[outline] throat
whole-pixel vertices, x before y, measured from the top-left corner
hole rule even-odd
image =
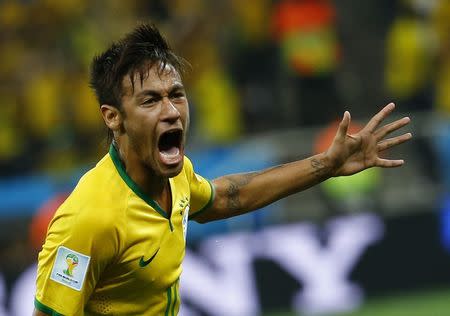
[[[114,142],[113,146],[120,162],[121,167],[125,172],[132,182],[134,182],[144,194],[156,202],[162,209],[165,212],[170,216],[172,207],[172,196],[169,178],[156,175],[154,171],[143,164],[141,160],[134,150],[130,150],[127,139],[120,142]]]

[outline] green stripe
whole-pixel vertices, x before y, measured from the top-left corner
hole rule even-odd
[[[170,286],[167,290],[167,304],[165,314],[165,316],[168,316],[169,314],[170,307],[171,303],[171,288]]]
[[[189,220],[193,219],[208,209],[212,204],[214,200],[215,196],[215,189],[212,183],[208,180],[207,180],[211,188],[211,195],[209,200],[205,206],[195,213],[189,216],[188,218]]]
[[[155,209],[159,213],[164,217],[168,219],[168,213],[163,210],[158,203],[146,195],[130,177],[126,172],[125,168],[122,162],[116,149],[112,143],[110,147],[109,153],[116,168],[119,174],[131,190],[143,200]]]
[[[177,282],[173,285],[174,287],[174,302],[172,307],[172,311],[171,315],[174,316],[175,316],[174,313],[177,301],[178,294],[177,287],[177,283],[179,282]]]
[[[61,314],[55,311],[49,307],[45,305],[40,302],[35,298],[34,303],[35,308],[40,311],[48,315],[53,316],[63,316],[63,314]]]

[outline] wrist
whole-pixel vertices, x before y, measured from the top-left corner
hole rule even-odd
[[[320,154],[320,158],[323,162],[324,165],[327,166],[328,176],[329,178],[333,177],[337,177],[340,165],[337,159],[330,154],[328,150]]]
[[[327,152],[322,152],[324,153],[318,154],[316,155],[311,158],[311,165],[313,168],[316,175],[322,179],[320,180],[325,180],[335,175],[335,171],[333,162],[329,155],[328,156]]]

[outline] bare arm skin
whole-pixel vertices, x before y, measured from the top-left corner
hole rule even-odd
[[[331,177],[351,175],[372,167],[380,167],[387,168],[398,167],[404,164],[404,160],[393,160],[380,158],[380,153],[387,149],[407,141],[413,137],[409,132],[396,137],[385,139],[388,134],[408,124],[411,120],[406,117],[378,128],[381,123],[394,109],[394,104],[390,103],[372,118],[363,129],[356,134],[351,135],[347,134],[350,121],[350,112],[345,112],[332,144],[326,152],[301,160],[277,166],[256,172],[227,175],[213,180],[213,184],[216,191],[214,202],[208,210],[198,216],[196,220],[201,223],[230,217],[246,213],[265,206],[287,196],[307,189]]]
[[[320,154],[310,158],[281,165],[258,172],[243,173],[224,176],[216,179],[212,181],[216,191],[215,199],[213,204],[210,209],[201,214],[196,220],[202,222],[226,218],[242,214],[262,207],[282,198],[292,194],[306,189],[328,178],[331,174],[331,170],[324,154]]]

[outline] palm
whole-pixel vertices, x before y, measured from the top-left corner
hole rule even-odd
[[[346,112],[334,140],[327,153],[335,167],[335,176],[350,175],[371,167],[375,166],[388,168],[401,166],[405,161],[399,160],[384,159],[380,157],[380,153],[387,149],[402,143],[410,139],[412,134],[408,133],[396,137],[385,139],[386,136],[396,130],[408,124],[411,120],[407,117],[403,118],[386,125],[379,127],[382,121],[391,113],[395,106],[391,103],[385,107],[369,121],[363,129],[354,135],[348,135],[347,133],[350,120],[350,114]]]

